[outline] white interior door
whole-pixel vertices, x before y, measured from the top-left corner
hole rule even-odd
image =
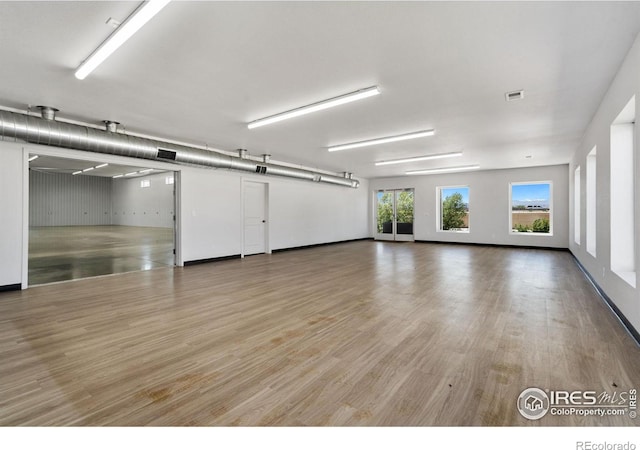
[[[265,253],[266,249],[266,185],[263,183],[244,181],[244,244],[243,253],[245,256],[254,254]]]

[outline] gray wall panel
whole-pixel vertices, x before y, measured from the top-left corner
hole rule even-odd
[[[80,225],[111,225],[111,197],[112,179],[110,178],[81,175],[74,176],[69,174],[51,173],[29,170],[29,208],[30,226],[57,226]]]
[[[174,228],[174,184],[166,184],[165,179],[174,175],[171,171],[132,179],[121,178],[113,180],[112,194],[113,216],[113,225]],[[141,187],[141,182],[146,179],[149,183],[148,187]]]

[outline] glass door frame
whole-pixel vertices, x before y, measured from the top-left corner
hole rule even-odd
[[[415,225],[415,190],[412,188],[400,188],[398,189],[381,189],[374,192],[374,232],[375,240],[400,241],[414,241],[414,236],[415,230],[412,228],[412,234],[398,233],[398,214],[397,199],[400,192],[413,192],[413,212],[412,225]],[[392,193],[392,217],[391,224],[392,226],[391,233],[383,233],[378,231],[378,193]]]

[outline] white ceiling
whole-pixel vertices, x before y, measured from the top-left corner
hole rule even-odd
[[[622,2],[173,2],[82,82],[73,77],[74,69],[114,30],[104,23],[111,17],[123,21],[138,5],[134,2],[0,2],[0,105],[25,109],[27,105],[50,105],[61,109],[59,116],[98,124],[103,119],[118,120],[130,131],[227,150],[246,147],[252,155],[271,153],[274,159],[326,170],[354,172],[359,177],[394,176],[407,170],[478,163],[484,169],[567,163],[640,28],[640,2]],[[246,128],[249,121],[373,85],[380,86],[381,95],[328,110],[252,130]],[[437,135],[400,143],[329,153],[327,146],[433,128]],[[392,166],[374,167],[374,161],[463,150],[464,157]],[[524,88],[524,100],[506,103],[504,93]]]

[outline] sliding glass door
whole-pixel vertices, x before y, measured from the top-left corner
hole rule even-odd
[[[381,240],[410,241],[414,240],[413,222],[414,222],[414,189],[395,189],[393,190],[381,190],[376,193],[376,239]]]

